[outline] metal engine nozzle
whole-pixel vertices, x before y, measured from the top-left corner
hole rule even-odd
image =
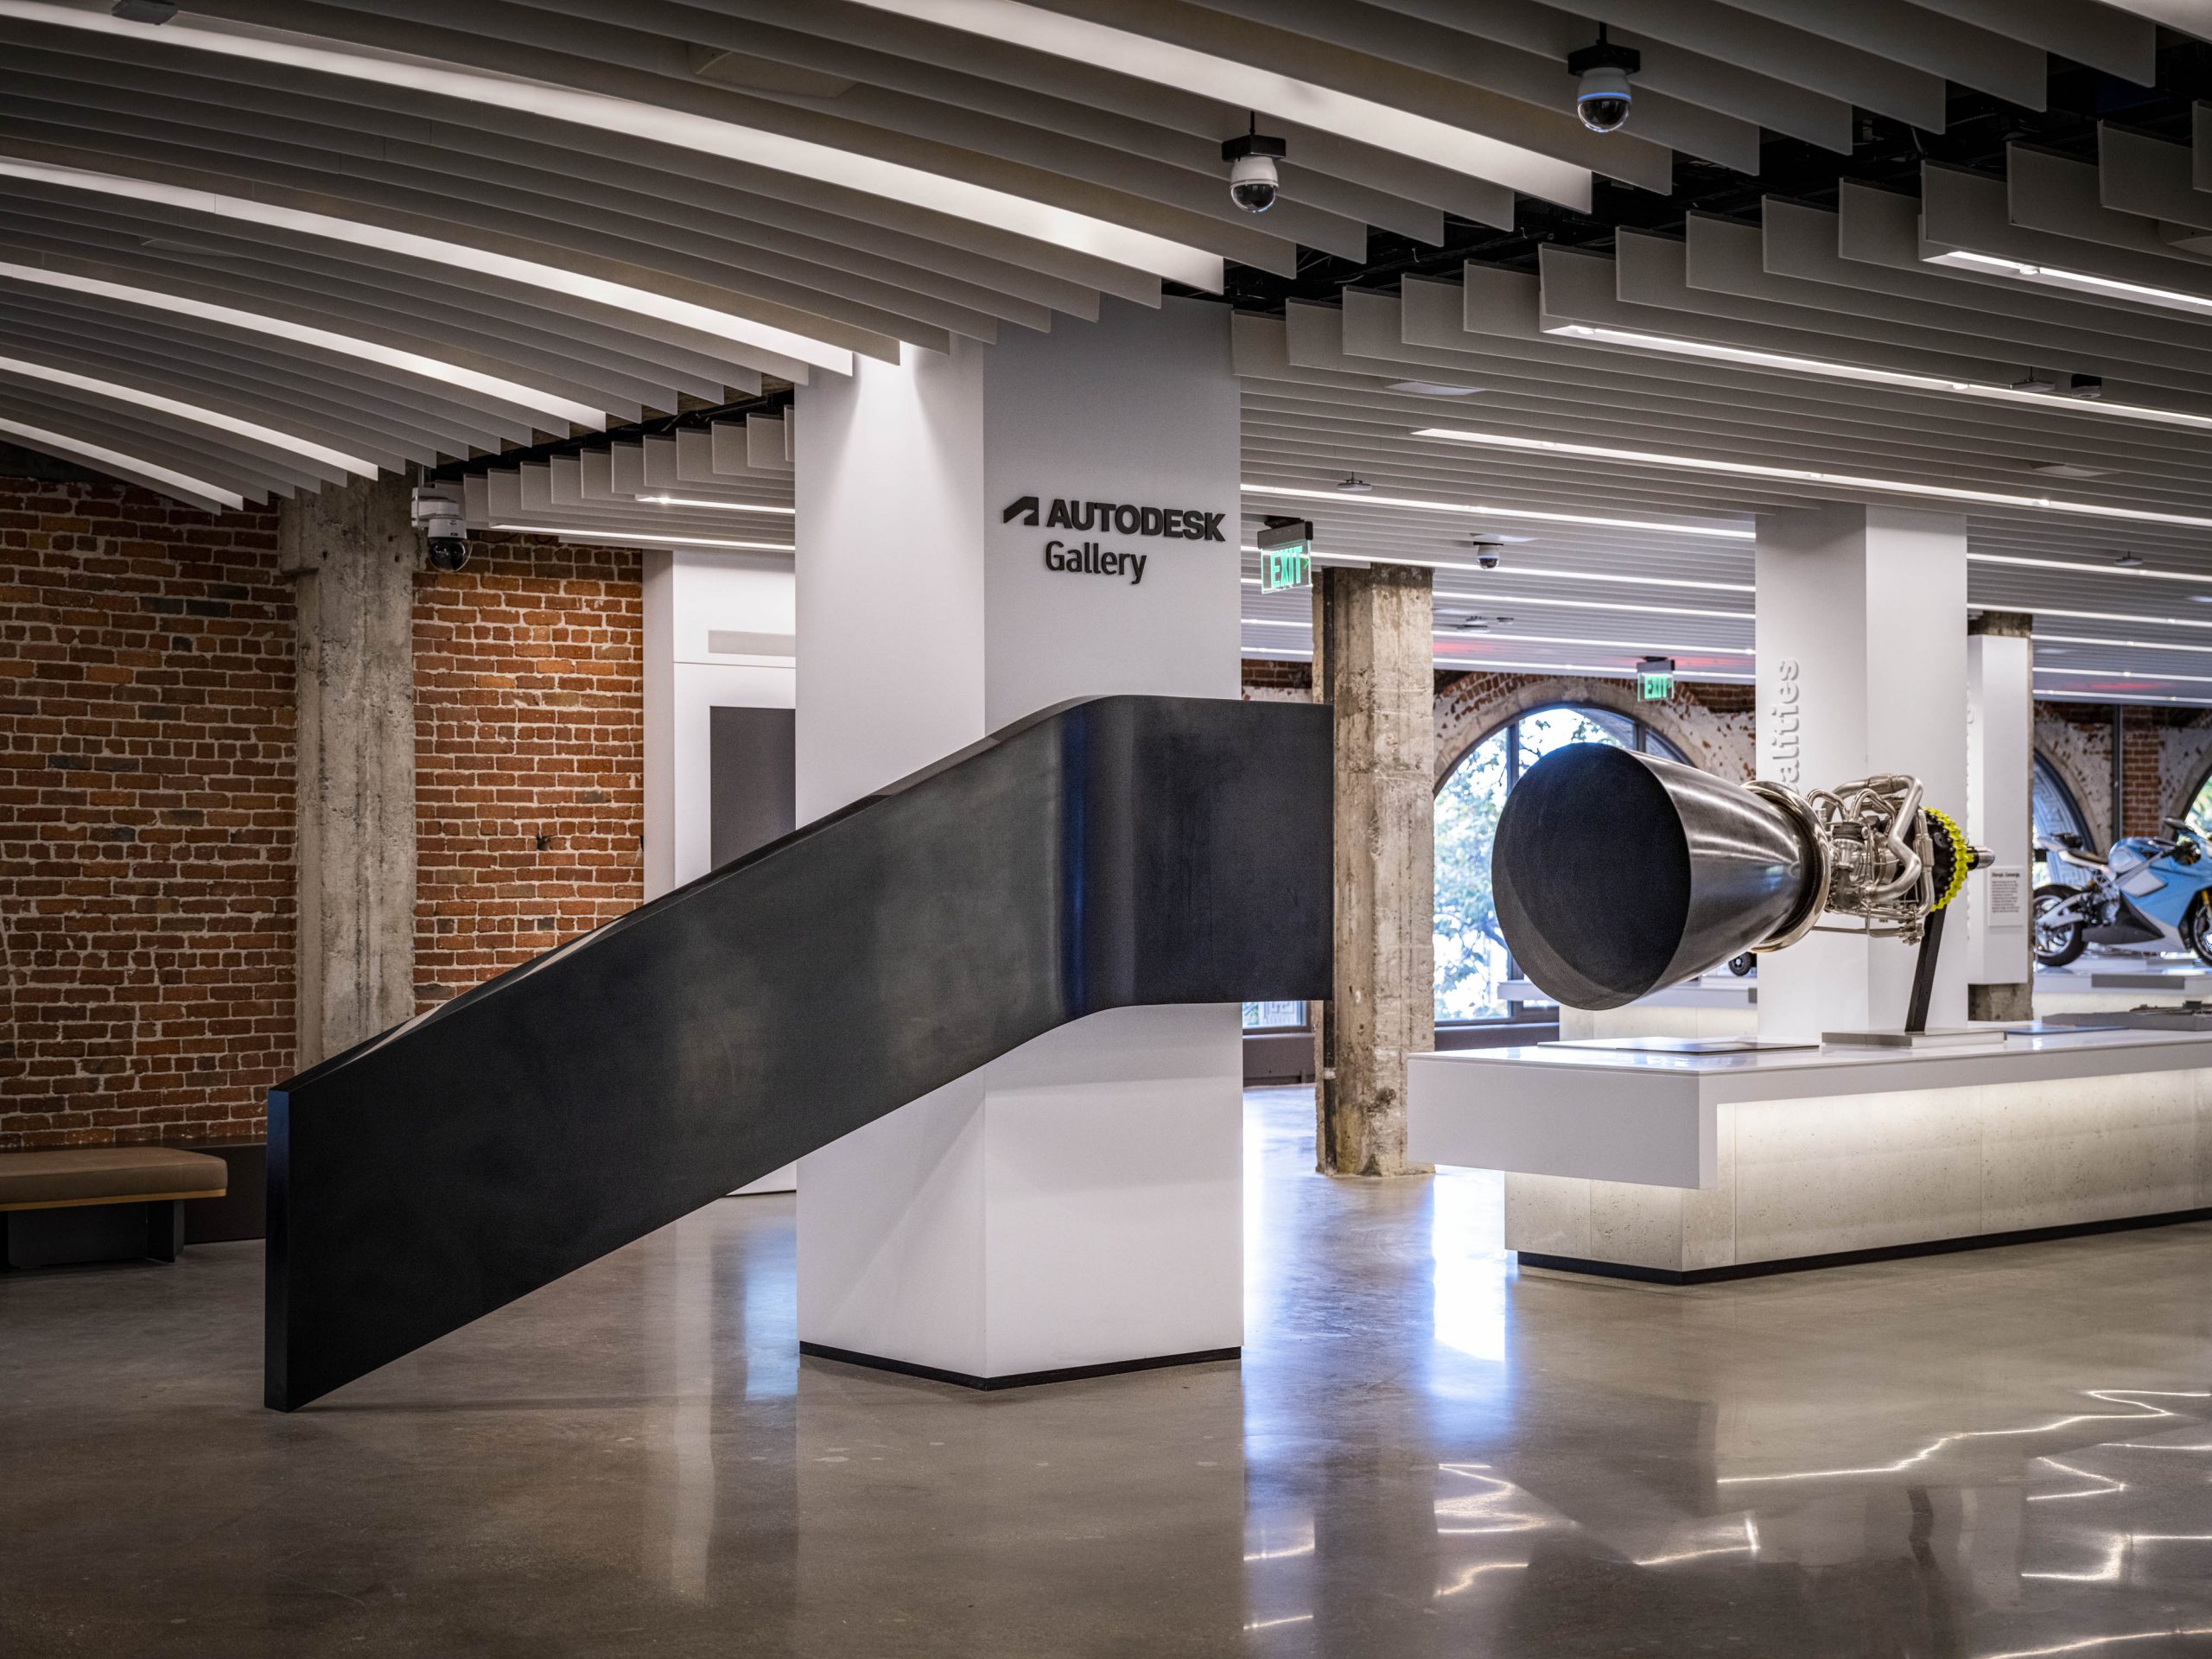
[[[1916,942],[1972,868],[1990,861],[1948,816],[1922,804],[1920,781],[1901,774],[1883,775],[1807,795],[1765,781],[1743,785],[1656,757],[1603,745],[1573,745],[1553,753],[1518,781],[1506,801],[1491,859],[1497,912],[1505,942],[1527,975],[1548,995],[1570,1006],[1595,1010],[1621,1006],[1746,951],[1785,949],[1833,915],[1857,924],[1825,929]]]

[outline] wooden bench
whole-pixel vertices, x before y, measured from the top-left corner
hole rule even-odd
[[[175,1260],[183,1243],[185,1200],[223,1196],[227,1187],[227,1166],[220,1158],[154,1145],[0,1152],[0,1269],[76,1262],[149,1257],[165,1262]]]

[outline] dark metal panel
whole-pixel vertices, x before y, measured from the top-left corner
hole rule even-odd
[[[266,1402],[291,1409],[611,1251],[1068,1021],[1116,1006],[1323,998],[1330,987],[1332,751],[1328,710],[1318,705],[1116,696],[1053,710],[732,864],[279,1085],[270,1092]]]
[[[791,832],[796,826],[795,760],[795,712],[790,709],[713,706],[710,709],[710,865],[716,868]]]

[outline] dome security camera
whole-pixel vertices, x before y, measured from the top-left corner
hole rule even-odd
[[[1259,213],[1268,211],[1280,196],[1280,185],[1276,162],[1287,156],[1287,142],[1281,139],[1257,135],[1255,131],[1226,141],[1222,147],[1223,159],[1230,162],[1230,193],[1233,203],[1248,213]]]
[[[467,527],[462,504],[442,488],[420,486],[413,491],[410,505],[412,522],[424,534],[428,564],[434,569],[450,573],[463,569],[468,561]]]
[[[1487,543],[1476,543],[1473,547],[1478,566],[1484,569],[1494,569],[1499,566],[1502,557],[1502,551],[1498,544]]]
[[[1634,97],[1630,77],[1641,68],[1638,51],[1611,43],[1601,24],[1599,41],[1570,54],[1567,67],[1579,77],[1575,111],[1585,126],[1594,132],[1609,133],[1620,130],[1629,118]]]

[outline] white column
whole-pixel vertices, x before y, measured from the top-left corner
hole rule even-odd
[[[780,556],[685,550],[644,554],[645,750],[644,896],[649,901],[705,874],[711,867],[711,709],[715,707],[793,708],[796,696],[794,580],[791,562]]]
[[[816,817],[1038,709],[1078,696],[1121,692],[1238,696],[1238,404],[1224,310],[1202,302],[1171,301],[1157,311],[1109,301],[1097,323],[1058,320],[1049,335],[1011,329],[999,345],[876,365],[804,387],[797,429],[799,817]],[[1241,1344],[1241,1037],[1235,1006],[1116,1010],[1054,1032],[801,1161],[798,1292],[800,1338],[809,1346],[978,1381],[1235,1349]],[[1178,509],[1173,537],[1157,512],[1087,531],[1052,523],[1054,502]]]
[[[1961,817],[1967,810],[1966,536],[1962,518],[1902,508],[1843,505],[1759,516],[1757,552],[1758,775],[1800,788],[1830,787],[1878,772],[1910,772],[1923,780],[1926,803]],[[1821,1032],[1901,1027],[1906,1014],[1916,951],[1893,940],[1869,941],[1816,932],[1795,946],[1762,959],[1759,1034],[1787,1040],[1816,1039]],[[1967,1019],[1966,952],[1955,937],[1946,940],[1930,1011],[1930,1027],[1959,1026]]]
[[[1990,850],[1993,860],[1986,874],[1970,881],[1957,903],[1963,913],[1965,969],[1973,1001],[1990,1004],[1972,1011],[1993,1018],[2024,1018],[2031,1014],[2028,898],[2031,882],[2033,724],[2032,651],[2028,617],[2007,614],[1980,617],[1967,639],[1968,738],[1967,830],[1974,843]]]

